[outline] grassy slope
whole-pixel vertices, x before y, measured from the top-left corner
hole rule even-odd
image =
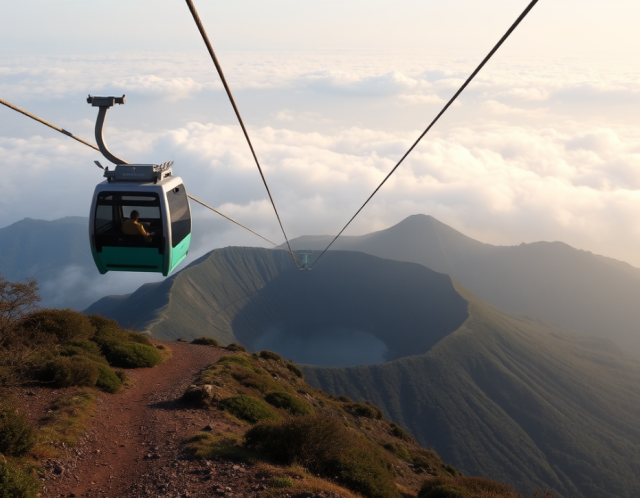
[[[309,382],[329,392],[344,393],[356,399],[368,399],[384,408],[389,416],[409,428],[423,445],[432,446],[447,460],[470,474],[487,476],[513,484],[526,491],[540,487],[552,488],[564,494],[594,497],[636,497],[640,492],[640,483],[637,472],[640,462],[640,363],[611,351],[605,342],[584,340],[533,322],[512,317],[485,304],[463,289],[458,289],[469,302],[470,318],[463,326],[424,355],[405,358],[380,365],[345,369],[304,367]]]

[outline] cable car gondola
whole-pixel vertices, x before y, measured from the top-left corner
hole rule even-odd
[[[113,170],[105,169],[104,176],[106,180],[96,186],[91,206],[89,229],[92,255],[100,274],[110,271],[157,272],[167,276],[187,255],[191,238],[191,213],[186,190],[181,179],[172,175],[172,161],[160,165],[146,164],[129,164],[113,155],[104,144],[102,132],[107,110],[116,103],[122,104],[126,102],[124,97],[88,97],[88,103],[100,108],[96,128],[96,138],[102,154],[117,166]]]

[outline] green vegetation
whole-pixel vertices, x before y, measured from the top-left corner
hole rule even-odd
[[[243,346],[237,343],[231,343],[226,346],[226,349],[231,351],[238,352],[246,352],[246,348]]]
[[[282,408],[292,415],[302,415],[313,414],[314,411],[311,405],[296,396],[286,392],[271,392],[264,398],[268,403],[278,408]]]
[[[191,341],[191,344],[203,345],[214,346],[219,346],[219,342],[215,339],[208,337],[201,337],[195,339]]]
[[[0,498],[35,498],[39,495],[42,484],[34,477],[28,473],[18,468],[12,467],[8,463],[0,461]]]
[[[259,352],[259,357],[263,359],[277,361],[281,361],[282,357],[276,353],[271,351],[265,350]]]
[[[108,352],[107,357],[113,365],[123,368],[137,368],[152,367],[162,363],[162,357],[154,347],[135,342],[120,344],[110,347]]]
[[[472,477],[461,477],[455,478],[439,477],[425,481],[418,494],[418,498],[474,498],[478,496],[485,498],[521,498],[520,494],[510,487],[495,481]]]
[[[255,423],[262,420],[277,419],[278,416],[269,405],[260,399],[246,395],[240,395],[225,399],[220,402],[220,406],[227,410],[230,413],[240,419],[251,423]]]
[[[353,403],[349,405],[349,409],[355,414],[362,417],[373,419],[382,419],[382,412],[378,408],[373,405],[369,403]]]
[[[6,403],[0,404],[0,454],[7,456],[18,457],[28,453],[32,450],[36,443],[36,434],[25,414],[19,412],[12,406]]]
[[[188,440],[186,445],[187,449],[193,456],[206,459],[225,458],[235,460],[251,460],[254,455],[242,446],[243,437],[234,433],[224,432],[215,434],[209,433],[199,433]]]
[[[290,478],[284,477],[273,477],[269,482],[269,486],[273,488],[289,488],[294,486],[293,482]]]
[[[297,417],[288,420],[261,422],[250,429],[245,436],[247,446],[266,455],[271,460],[285,464],[298,463],[313,472],[336,480],[351,489],[373,498],[388,498],[401,496],[396,488],[391,463],[381,451],[379,447],[347,429],[340,420],[324,415]]]
[[[104,365],[98,365],[98,376],[97,380],[95,384],[98,388],[106,392],[111,393],[117,393],[120,389],[123,383],[123,382],[118,374],[119,373]],[[123,375],[125,373],[121,371]]]
[[[57,342],[62,343],[79,340],[86,340],[91,338],[95,335],[96,330],[88,316],[70,309],[44,309],[30,314],[24,321],[24,326],[26,329],[43,331],[56,336]]]
[[[93,393],[87,391],[64,397],[56,401],[47,416],[44,425],[39,431],[38,442],[31,454],[43,458],[53,458],[59,455],[58,444],[63,443],[67,446],[75,447],[78,443],[78,438],[85,432],[87,420],[95,414],[96,406],[95,397]]]
[[[47,363],[42,370],[40,378],[44,382],[48,382],[57,387],[67,387],[76,386],[91,387],[95,386],[99,376],[99,364],[88,359],[79,356],[75,356],[70,358],[63,357],[59,357]]]

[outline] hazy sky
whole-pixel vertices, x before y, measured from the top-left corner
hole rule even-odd
[[[526,21],[346,233],[356,235],[387,227],[414,213],[427,213],[479,240],[503,245],[553,239],[640,265],[640,58],[639,3],[625,0],[541,0]],[[289,236],[336,233],[355,211],[528,3],[520,0],[381,1],[195,0],[249,129]],[[0,34],[0,96],[91,141],[96,111],[84,102],[87,94],[127,94],[127,104],[110,110],[107,142],[115,153],[135,162],[175,161],[174,172],[183,177],[189,192],[277,241],[282,240],[256,169],[184,1],[24,0],[3,5]],[[92,162],[100,157],[93,151],[4,107],[0,108],[0,162],[4,191],[0,199],[0,227],[26,217],[53,219],[68,215],[87,216],[91,194],[102,173]],[[225,245],[261,245],[261,241],[198,207],[193,214],[207,234],[197,252]]]

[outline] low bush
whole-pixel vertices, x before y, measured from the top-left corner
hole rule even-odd
[[[400,444],[396,443],[388,443],[384,445],[385,449],[399,458],[403,460],[408,462],[412,462],[413,460],[410,453],[406,447]]]
[[[88,359],[78,356],[72,357],[59,357],[47,363],[44,367],[41,373],[41,381],[52,383],[55,387],[63,387],[82,386],[91,387],[95,386],[99,375],[99,364]]]
[[[82,351],[89,354],[99,356],[101,355],[101,350],[99,346],[93,341],[89,340],[75,340],[69,342],[66,346],[73,349],[78,351]]]
[[[225,356],[217,362],[221,364],[228,363],[233,363],[241,366],[245,368],[253,371],[257,371],[256,367],[254,367],[248,359],[242,356]]]
[[[274,352],[266,350],[262,350],[259,354],[259,357],[267,360],[271,360],[278,361],[282,360],[281,356]]]
[[[490,497],[494,496],[504,498],[521,498],[521,494],[506,485],[487,479],[476,477],[435,477],[425,481],[418,494],[418,498],[469,498],[477,496],[485,496]]]
[[[18,469],[12,468],[6,463],[0,462],[0,498],[34,498],[38,496],[42,485],[38,480],[31,475]]]
[[[29,452],[36,445],[36,434],[25,414],[18,412],[10,406],[6,404],[0,406],[0,454],[8,456],[21,456]]]
[[[118,367],[125,368],[137,368],[152,367],[162,363],[162,358],[158,352],[154,347],[138,343],[130,342],[131,343],[118,344],[108,348],[107,357],[112,364]]]
[[[188,343],[189,341],[185,339],[181,338],[176,339],[177,342],[183,342]]]
[[[269,482],[269,486],[273,488],[284,488],[293,487],[293,482],[290,478],[284,477],[273,477]]]
[[[372,419],[382,419],[382,412],[378,408],[371,404],[367,403],[353,403],[348,407],[353,413],[359,416]]]
[[[236,417],[251,423],[256,423],[263,420],[278,419],[277,415],[269,405],[262,400],[248,395],[239,395],[234,397],[226,398],[220,402],[220,406]]]
[[[312,414],[314,410],[312,406],[298,397],[286,392],[272,392],[265,397],[266,401],[277,408],[281,408],[293,415],[305,415]]]
[[[282,421],[274,421],[260,422],[245,434],[246,446],[260,452],[275,462],[289,465],[297,463],[315,473],[335,480],[352,490],[374,498],[396,498],[400,496],[395,485],[391,462],[379,447],[358,436],[343,425],[341,420],[322,415],[298,417]]]
[[[113,370],[107,365],[98,365],[98,376],[95,386],[104,391],[110,393],[117,393],[120,389],[122,385],[122,381],[114,370]]]
[[[226,348],[227,350],[237,352],[245,352],[247,351],[245,347],[239,344],[235,343],[232,343],[226,346]]]
[[[207,459],[226,458],[236,460],[250,460],[252,455],[247,449],[242,446],[242,436],[234,433],[224,433],[215,434],[209,433],[198,433],[187,441],[186,448],[194,457]]]
[[[141,344],[152,347],[154,347],[154,345],[150,338],[146,335],[138,332],[126,331],[127,335],[130,342]]]
[[[191,341],[191,344],[201,345],[218,346],[219,346],[219,342],[216,340],[212,338],[208,337],[201,337],[195,339]]]
[[[89,317],[79,312],[69,309],[44,309],[32,313],[24,319],[24,325],[26,328],[39,330],[46,333],[54,335],[60,343],[65,343],[74,340],[84,340],[92,338],[96,331]]]
[[[421,449],[416,451],[412,450],[410,453],[412,461],[415,466],[423,469],[429,471],[434,471],[442,466],[442,462],[438,454],[431,450]]]
[[[339,395],[341,396],[338,396],[338,400],[344,403],[352,403],[352,400],[348,397],[343,395]]]
[[[243,386],[258,390],[262,393],[265,394],[281,387],[271,376],[261,373],[257,373],[251,370],[238,369],[232,373],[232,377],[242,384]]]
[[[431,487],[429,491],[425,493],[421,491],[418,498],[468,498],[471,496],[469,492],[463,488],[458,487],[453,485],[448,485],[440,485],[433,487]]]
[[[299,378],[303,379],[304,377],[303,372],[294,364],[290,362],[286,364],[286,368]]]
[[[413,440],[412,436],[411,436],[405,432],[403,428],[397,424],[393,422],[389,424],[390,430],[390,434],[404,441],[405,441],[409,442]]]
[[[134,384],[134,382],[132,378],[128,376],[126,372],[122,370],[115,370],[115,373],[121,382],[123,386],[130,386]]]

